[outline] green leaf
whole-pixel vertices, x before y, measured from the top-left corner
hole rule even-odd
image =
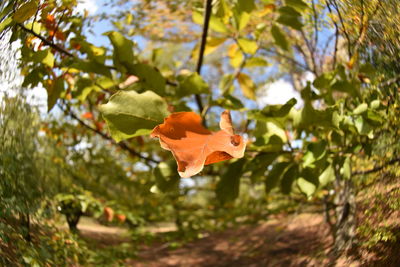
[[[366,115],[364,112],[364,115],[369,123],[373,126],[376,127],[381,125],[384,121],[384,116],[376,111],[377,110],[368,109]]]
[[[229,31],[224,22],[223,21],[222,17],[218,14],[214,15],[213,13],[210,18],[209,25],[210,29],[220,33],[229,33]],[[194,23],[201,25],[203,25],[204,21],[204,17],[202,13],[198,11],[193,11],[192,14],[192,19]]]
[[[194,94],[198,94],[209,93],[209,87],[208,85],[202,78],[198,73],[192,73],[188,75],[181,75],[177,77],[179,84],[176,94],[177,96],[182,97]]]
[[[293,164],[289,166],[284,173],[281,180],[281,190],[283,194],[288,194],[291,192],[293,181],[297,178],[298,172],[298,166],[297,164]]]
[[[97,63],[104,64],[104,63],[106,59],[106,49],[103,47],[98,47],[80,38],[74,38],[69,42],[74,43],[78,43],[81,47],[79,51],[82,53],[86,53],[88,56],[89,61],[96,61]]]
[[[22,23],[31,17],[35,14],[38,8],[38,4],[39,4],[37,0],[31,0],[24,4],[15,12],[13,17],[14,21],[19,22],[17,23]]]
[[[40,66],[39,68],[34,68],[36,69],[31,70],[29,74],[25,76],[24,81],[22,85],[23,87],[27,87],[29,86],[33,87],[37,86],[41,81],[42,83],[43,78],[47,72],[47,71],[42,69],[44,69],[44,66]]]
[[[54,56],[51,52],[50,49],[44,49],[46,50],[41,50],[34,53],[32,58],[33,58],[34,61],[38,63],[41,63],[51,68],[55,67],[54,66]]]
[[[317,165],[321,164],[321,160],[323,160],[326,154],[326,148],[327,142],[324,140],[321,141],[316,143],[312,143],[307,146],[307,152],[304,154],[303,159],[303,163],[302,165],[305,169],[305,167],[309,167],[313,168]]]
[[[281,176],[283,175],[284,171],[288,166],[291,163],[287,162],[278,162],[280,163],[276,163],[268,173],[266,177],[265,184],[265,189],[267,193],[271,192],[272,189],[277,185],[279,181]]]
[[[216,10],[215,15],[220,18],[226,18],[226,19],[230,17],[231,12],[230,8],[226,0],[218,0],[213,7],[214,10]]]
[[[180,177],[177,171],[177,166],[175,161],[170,161],[166,162],[160,162],[154,170],[153,173],[155,177],[156,184],[158,189],[162,192],[178,191],[179,187]]]
[[[284,34],[280,29],[280,28],[274,25],[273,25],[271,29],[271,33],[274,39],[276,45],[277,45],[282,49],[288,51],[289,49],[289,44],[287,40],[285,35]]]
[[[50,87],[46,88],[47,90],[48,98],[47,102],[48,106],[48,113],[53,108],[57,101],[60,97],[64,90],[64,79],[62,78],[57,78],[54,82]]]
[[[255,94],[256,86],[248,75],[243,73],[239,73],[237,76],[237,79],[244,96],[250,99],[255,100]]]
[[[280,155],[277,153],[264,153],[260,152],[254,159],[249,162],[246,167],[246,171],[251,171],[250,181],[253,183],[259,182],[262,177],[263,179],[268,166]]]
[[[277,158],[278,154],[279,153],[264,153],[262,152],[258,154],[247,164],[246,169],[246,171],[251,171],[253,172],[260,169],[266,171],[268,166]]]
[[[133,51],[133,42],[125,37],[120,33],[118,32],[113,31],[111,32],[104,33],[104,35],[108,36],[114,48],[113,57],[114,64],[117,68],[121,69],[121,66],[126,67],[124,68],[129,69],[133,64],[135,59]]]
[[[301,14],[291,7],[287,6],[283,6],[285,7],[281,7],[278,11],[280,15],[277,21],[281,24],[288,26],[296,30],[300,30],[304,26],[303,25],[300,20]]]
[[[240,12],[245,12],[249,13],[253,10],[254,10],[256,6],[255,5],[254,0],[237,0],[237,10]]]
[[[318,179],[321,187],[323,187],[332,182],[335,180],[335,175],[333,166],[330,163],[327,168],[322,172]]]
[[[129,70],[130,70],[130,73],[138,77],[139,79],[139,83],[142,87],[142,91],[150,90],[155,92],[160,95],[165,95],[165,91],[166,81],[159,71],[147,64],[138,63],[131,66]]]
[[[260,137],[257,137],[255,142],[252,144],[251,149],[258,150],[256,151],[273,152],[278,152],[282,151],[283,142],[281,138],[277,135],[275,134],[268,133]]]
[[[97,86],[94,83],[91,79],[87,78],[79,78],[75,85],[77,90],[75,91],[73,91],[73,97],[77,99],[82,102],[86,100],[87,96],[93,91],[100,91],[101,89]]]
[[[244,106],[240,100],[230,95],[227,95],[227,94],[222,97],[224,98],[220,98],[212,102],[212,105],[217,105],[222,107],[226,109],[233,110],[239,110],[243,108],[244,108]]]
[[[202,25],[204,21],[203,16],[200,12],[196,11],[193,11],[192,14],[192,18],[193,22],[197,24]]]
[[[246,60],[245,65],[244,67],[248,68],[255,67],[263,67],[268,66],[268,62],[265,59],[257,57],[253,57]]]
[[[314,80],[313,85],[314,87],[320,90],[329,88],[333,79],[332,75],[329,73],[325,73],[319,76]]]
[[[216,192],[217,198],[221,203],[225,203],[234,201],[239,195],[240,179],[242,177],[242,173],[246,160],[242,158],[229,165],[227,170],[221,178],[216,187]]]
[[[370,78],[374,78],[376,76],[376,72],[377,73],[375,68],[369,63],[366,63],[361,66],[359,71],[361,72],[359,73],[362,73],[366,75]]]
[[[68,68],[63,68],[66,70],[72,72],[75,68],[75,70],[82,71],[88,73],[95,73],[106,76],[107,77],[112,78],[112,76],[110,70],[103,64],[98,63],[94,61],[85,61],[78,59],[74,59],[75,62],[68,66]]]
[[[377,99],[370,102],[370,108],[374,110],[378,109],[380,106],[380,101]]]
[[[0,23],[0,33],[2,32],[9,27],[12,26],[14,21],[13,21],[11,17],[9,17],[7,18]]]
[[[118,142],[125,139],[141,135],[149,134],[155,126],[163,122],[163,119],[169,115],[167,108],[167,103],[159,96],[151,91],[147,91],[141,94],[134,91],[119,91],[111,97],[108,103],[100,106],[100,109],[107,124],[112,137]]]
[[[286,5],[292,7],[297,10],[297,11],[302,12],[309,7],[306,3],[301,0],[285,0]]]
[[[209,26],[210,24],[210,29],[214,30],[215,31],[221,33],[228,33],[229,31],[228,29],[221,19],[213,15],[212,15],[210,19]]]
[[[346,179],[350,179],[351,177],[351,160],[349,156],[347,157],[346,157],[344,161],[341,169],[340,170],[340,174]]]
[[[235,25],[238,31],[240,31],[245,28],[250,20],[250,14],[246,12],[234,12]]]
[[[358,115],[363,113],[367,111],[368,107],[368,104],[367,103],[363,103],[361,104],[354,109],[353,113],[354,115]]]
[[[239,38],[238,41],[238,43],[243,52],[250,54],[255,54],[258,48],[256,41],[244,38]]]
[[[233,85],[235,78],[233,74],[225,74],[221,79],[219,83],[219,87],[223,95],[224,94],[231,93],[233,90]]]
[[[335,128],[332,117],[334,110],[333,108],[328,108],[324,110],[317,110],[313,108],[311,102],[307,101],[306,102],[301,110],[295,110],[293,113],[293,123],[295,127],[304,128],[311,127],[313,126],[318,127]]]
[[[261,111],[253,110],[249,112],[249,117],[250,119],[254,119],[262,121],[270,121],[271,118],[283,117],[287,116],[292,108],[296,105],[297,101],[295,98],[291,98],[291,99],[287,101],[284,105],[269,105],[262,109]]]
[[[25,24],[25,27],[29,29],[32,29],[33,32],[40,35],[41,30],[42,28],[42,24],[38,22],[33,23],[31,22]]]
[[[359,134],[363,135],[367,135],[368,137],[372,139],[373,137],[373,127],[369,124],[367,120],[366,120],[361,116],[360,116],[356,118],[354,122],[354,126],[355,126]]]
[[[358,92],[355,84],[350,82],[346,80],[338,80],[340,81],[336,81],[331,87],[332,90],[337,91],[344,92],[349,94],[355,97],[358,95]]]
[[[298,185],[300,190],[305,194],[309,197],[313,195],[316,190],[316,186],[314,184],[307,180],[301,177],[298,179],[297,180],[297,185]]]

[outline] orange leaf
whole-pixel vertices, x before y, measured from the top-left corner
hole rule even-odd
[[[114,210],[112,208],[108,207],[104,207],[103,212],[104,215],[107,222],[111,222],[113,220],[114,216]]]
[[[200,172],[204,166],[210,164],[233,158],[239,158],[243,157],[246,144],[241,136],[234,134],[232,123],[229,111],[224,111],[221,116],[220,126],[221,130],[217,132],[212,132],[202,126],[202,120],[200,116],[193,112],[180,112],[174,113],[163,120],[165,122],[155,127],[151,133],[151,137],[158,137],[162,148],[171,151],[177,162],[178,166],[178,171],[181,177],[190,177]]]
[[[82,118],[89,119],[93,119],[93,113],[89,112],[86,112],[82,114]]]
[[[123,214],[117,214],[116,216],[117,220],[121,223],[124,223],[126,219],[126,216]]]

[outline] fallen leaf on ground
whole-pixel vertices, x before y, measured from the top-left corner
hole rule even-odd
[[[221,116],[220,125],[221,130],[217,132],[213,132],[203,127],[201,117],[197,114],[193,112],[180,112],[174,113],[163,120],[165,122],[155,127],[151,133],[151,137],[158,137],[162,148],[171,151],[177,162],[179,175],[185,178],[190,177],[200,172],[203,168],[206,165],[234,158],[239,158],[243,157],[246,144],[241,135],[235,135],[229,111],[224,111]]]

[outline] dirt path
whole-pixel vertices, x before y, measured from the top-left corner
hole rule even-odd
[[[129,266],[148,266],[153,267],[164,266],[326,266],[327,262],[326,255],[332,242],[328,232],[328,227],[324,224],[323,219],[320,215],[308,214],[303,214],[280,219],[276,219],[254,226],[244,226],[214,234],[187,244],[180,248],[172,250],[162,244],[142,249],[139,253],[138,258],[126,261]]]
[[[333,241],[329,231],[329,226],[325,223],[321,214],[302,213],[298,215],[280,215],[257,225],[246,225],[216,233],[211,233],[203,238],[188,243],[177,249],[171,249],[171,243],[162,243],[156,241],[149,245],[140,245],[137,257],[124,261],[126,266],[149,267],[181,266],[196,267],[210,266],[215,267],[230,266],[228,267],[243,266],[248,267],[267,266],[332,266],[328,257]],[[386,181],[382,181],[358,195],[357,202],[359,209],[357,213],[359,222],[365,224],[369,221],[375,226],[390,226],[394,229],[400,229],[400,210],[389,206],[396,204],[400,196],[400,187],[399,180],[389,179]],[[349,266],[353,267],[364,266],[400,266],[400,242],[391,243],[380,242],[371,250],[364,247],[357,247],[353,254],[343,255],[336,262],[336,266]],[[131,242],[128,236],[127,230],[116,227],[106,227],[98,225],[88,225],[84,223],[79,228],[84,236],[88,237],[102,246],[118,245],[124,242]],[[147,228],[147,230],[156,234],[160,232],[175,230],[169,225]],[[359,239],[361,244],[369,240]],[[373,212],[365,213],[369,210]],[[364,238],[372,238],[368,236]]]

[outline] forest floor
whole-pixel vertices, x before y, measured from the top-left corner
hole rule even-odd
[[[326,265],[327,261],[326,255],[332,243],[331,238],[321,216],[312,214],[302,214],[294,216],[271,219],[267,222],[256,225],[246,225],[211,234],[205,237],[186,244],[179,248],[172,250],[162,244],[144,247],[139,251],[138,258],[127,261],[130,266],[200,266],[321,266]]]
[[[137,257],[125,261],[127,266],[149,266],[153,267],[164,266],[326,266],[329,262],[328,254],[331,248],[333,240],[329,232],[329,227],[325,224],[322,215],[306,213],[297,215],[283,216],[278,216],[263,223],[255,225],[245,225],[219,232],[207,234],[201,239],[186,243],[179,247],[172,249],[171,242],[164,243],[157,241],[139,247]],[[97,242],[103,246],[117,245],[130,240],[124,236],[126,230],[116,227],[95,226],[84,223],[79,227],[83,236]],[[162,232],[169,229],[167,228],[155,228],[154,232]]]
[[[138,244],[136,257],[130,257],[124,260],[125,266],[152,267],[177,266],[217,266],[315,266],[400,266],[400,241],[385,244],[379,241],[373,250],[359,247],[352,254],[344,255],[335,261],[331,259],[333,239],[328,226],[321,213],[301,213],[288,215],[277,215],[269,217],[268,221],[257,224],[240,226],[219,232],[205,233],[203,237],[189,242],[176,244],[173,240],[168,242],[160,238],[166,232],[174,230],[172,226],[151,227],[145,230],[153,233],[154,238],[149,242],[136,241]],[[130,242],[127,236],[127,230],[116,227],[109,227],[89,225],[84,224],[79,226],[83,236],[103,246],[118,245],[125,242]],[[400,184],[396,182],[387,184],[383,183],[374,190],[368,190],[357,197],[357,204],[360,208],[357,215],[359,221],[364,221],[372,219],[364,215],[365,211],[377,205],[382,208],[385,203],[381,204],[377,202],[381,196],[387,196],[396,189],[399,194],[393,195],[395,202],[400,196]],[[392,229],[400,229],[400,211],[396,211],[379,224],[390,222]]]

